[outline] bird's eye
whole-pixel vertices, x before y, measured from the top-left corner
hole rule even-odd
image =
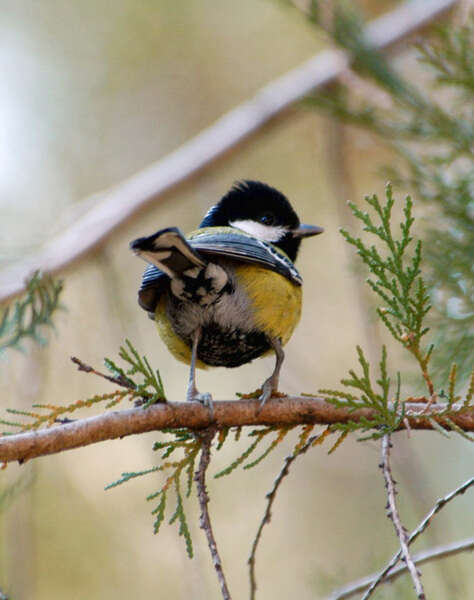
[[[259,216],[258,221],[263,224],[266,225],[273,225],[275,222],[275,217],[273,213],[269,212],[266,212]]]

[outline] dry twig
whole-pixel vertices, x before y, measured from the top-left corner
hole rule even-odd
[[[397,493],[395,487],[395,482],[392,475],[390,460],[391,439],[389,435],[385,435],[382,439],[382,462],[381,466],[383,473],[388,500],[387,505],[387,515],[392,521],[398,538],[400,542],[401,552],[404,560],[410,573],[417,596],[419,600],[425,600],[425,593],[420,579],[420,575],[410,554],[408,546],[408,537],[406,528],[402,524],[398,511],[395,497]]]
[[[297,457],[304,453],[322,437],[325,433],[311,436],[298,452],[295,452],[285,458],[283,467],[275,480],[271,491],[266,495],[267,501],[267,505],[263,517],[260,522],[256,535],[253,542],[250,555],[248,559],[250,587],[250,600],[255,600],[257,588],[257,584],[255,574],[255,569],[256,551],[259,544],[264,526],[270,522],[271,518],[271,510],[279,488],[284,478],[288,475],[291,464],[295,461]]]
[[[216,571],[223,599],[226,600],[232,600],[229,592],[212,528],[208,507],[209,501],[209,496],[207,492],[205,476],[210,460],[210,452],[212,441],[217,430],[216,426],[210,426],[198,434],[201,441],[201,452],[199,464],[194,477],[197,487],[197,493],[201,511],[200,520],[200,526],[205,532],[215,571]]]
[[[474,485],[474,476],[462,484],[457,488],[450,492],[445,496],[439,499],[431,510],[420,523],[416,529],[409,535],[407,542],[408,545],[412,544],[421,533],[427,528],[435,514],[439,512],[446,504],[456,497],[464,493],[470,486]],[[402,556],[401,550],[399,550],[392,558],[386,566],[380,573],[363,596],[362,600],[367,600],[372,595],[376,588],[385,578],[391,569],[395,566]]]
[[[443,545],[420,552],[413,556],[413,560],[417,566],[422,564],[456,555],[464,552],[474,550],[474,538],[469,538],[464,540]],[[360,579],[334,591],[326,600],[344,600],[352,597],[368,588],[377,578],[377,574],[373,574]],[[382,583],[392,582],[397,578],[405,573],[407,569],[406,563],[390,568]]]
[[[78,358],[73,356],[71,358],[72,362],[77,365],[79,371],[82,371],[88,373],[92,373],[98,376],[111,382],[119,385],[128,389],[135,390],[136,386],[129,380],[125,377],[121,375],[113,376],[108,375],[96,370],[92,366],[88,365]]]

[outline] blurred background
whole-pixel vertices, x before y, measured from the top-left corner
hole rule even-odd
[[[0,90],[0,266],[8,265],[35,251],[95,203],[91,196],[120,182],[175,149],[267,83],[324,48],[325,40],[300,12],[274,0],[177,1],[85,0],[78,2],[3,0],[0,15],[0,66],[3,84]],[[337,229],[353,226],[346,201],[360,202],[365,194],[383,193],[384,182],[377,169],[395,159],[371,134],[339,124],[313,110],[296,108],[217,164],[142,210],[98,249],[60,274],[65,282],[62,305],[46,348],[25,344],[26,353],[8,352],[0,362],[0,405],[28,409],[32,403],[70,403],[112,387],[75,369],[71,354],[100,369],[104,356],[115,358],[126,337],[160,369],[169,400],[183,400],[189,370],[169,355],[135,299],[144,265],[129,252],[128,241],[169,225],[192,231],[206,210],[238,179],[259,179],[286,193],[303,221],[324,226],[325,235],[305,242],[297,265],[305,280],[303,318],[287,347],[280,389],[293,394],[332,387],[356,364],[355,344],[377,357],[380,341],[389,342],[373,321],[370,301],[363,287],[365,275],[353,267],[350,253]],[[103,487],[125,471],[142,470],[157,463],[151,446],[163,433],[136,436],[41,459],[2,471],[2,486],[20,479],[24,488],[0,513],[0,586],[15,600],[162,598],[218,599],[220,595],[198,519],[195,495],[186,503],[196,555],[190,562],[176,527],[164,524],[158,536],[153,536],[151,508],[144,498],[158,487],[156,474],[106,492]],[[348,440],[331,456],[322,445],[296,462],[276,501],[271,526],[265,531],[256,561],[260,598],[322,598],[333,588],[378,569],[397,549],[392,527],[385,515],[378,443]],[[259,467],[209,483],[215,532],[233,597],[247,597],[246,560],[273,481],[297,436],[293,435]],[[422,433],[398,435],[393,458],[402,516],[411,529],[438,498],[470,476],[473,454],[465,441]],[[474,589],[472,556],[466,555],[425,566],[423,579],[430,599],[467,598]],[[217,369],[198,373],[198,387],[223,400],[258,387],[274,366],[272,357],[232,370]],[[466,494],[437,518],[416,549],[462,538],[473,527],[472,495]],[[380,598],[412,598],[411,583],[405,578],[379,592]],[[419,76],[409,45],[395,59],[400,70],[413,77]],[[358,3],[369,18],[391,9],[397,2],[368,0]],[[242,446],[229,446],[212,460],[211,474],[234,460]],[[394,348],[391,355],[403,369],[404,357]]]

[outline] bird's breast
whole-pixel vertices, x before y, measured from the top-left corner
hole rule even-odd
[[[202,331],[198,349],[199,367],[207,365],[233,367],[242,365],[267,352],[270,348],[269,338],[280,338],[283,344],[288,341],[299,319],[301,308],[301,287],[295,285],[278,273],[253,265],[236,264],[231,261],[219,261],[191,274],[193,281],[184,280],[172,280],[169,292],[164,295],[156,311],[155,317],[160,335],[172,353],[180,360],[190,363],[193,334],[198,328]]]

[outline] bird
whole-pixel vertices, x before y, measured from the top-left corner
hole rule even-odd
[[[276,359],[274,370],[261,386],[260,407],[278,391],[279,376],[284,357],[283,347],[289,340],[300,318],[302,297],[302,278],[294,265],[302,239],[323,233],[323,227],[301,224],[286,195],[261,181],[243,180],[235,183],[227,193],[207,211],[198,229],[184,236],[177,227],[169,227],[132,241],[129,248],[148,263],[138,293],[138,303],[156,323],[159,335],[173,356],[191,366],[186,397],[188,401],[199,401],[213,410],[212,397],[209,393],[199,393],[196,384],[196,368],[207,368],[211,366],[238,367],[258,357],[274,352]]]

